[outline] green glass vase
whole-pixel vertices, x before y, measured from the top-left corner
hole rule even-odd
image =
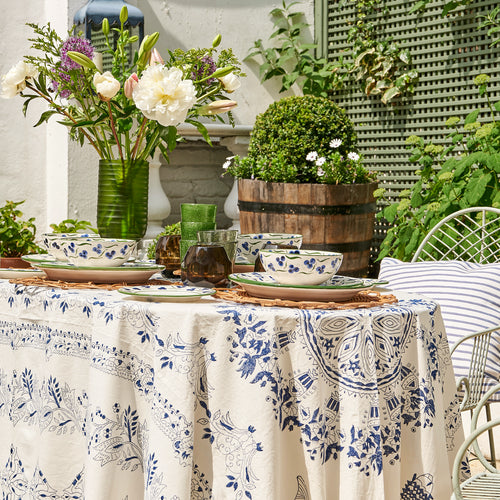
[[[147,227],[148,207],[149,165],[147,161],[136,161],[106,160],[100,159],[99,164],[98,197],[97,208],[97,224],[100,236],[108,238],[122,238],[139,240],[144,236]]]

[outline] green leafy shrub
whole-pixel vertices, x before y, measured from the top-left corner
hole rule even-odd
[[[66,219],[57,224],[49,224],[54,233],[62,233],[85,232],[89,232],[98,233],[97,229],[96,229],[91,226],[91,222],[82,220],[70,219]]]
[[[5,205],[0,208],[0,257],[20,257],[27,254],[34,253],[45,253],[35,242],[36,228],[34,222],[36,218],[30,218],[27,220],[22,220],[23,212],[17,208],[25,201],[16,202],[7,201]]]
[[[279,92],[285,92],[296,83],[301,88],[304,94],[311,94],[326,97],[334,89],[341,88],[343,76],[338,70],[342,67],[342,61],[336,62],[329,61],[325,58],[317,58],[314,51],[318,48],[317,44],[309,43],[305,33],[309,28],[309,24],[304,22],[305,14],[290,9],[300,2],[292,2],[288,5],[282,0],[282,8],[274,8],[270,13],[275,30],[269,37],[269,41],[275,41],[275,46],[265,47],[261,38],[257,40],[245,60],[252,59],[259,55],[263,61],[260,67],[261,82],[265,82],[275,77],[281,78],[282,86]]]
[[[488,105],[486,111],[490,121],[482,124],[479,120],[482,109],[474,110],[466,116],[462,128],[459,128],[461,120],[457,117],[451,117],[446,122],[446,126],[451,130],[446,137],[447,145],[427,143],[417,136],[410,136],[405,143],[412,153],[408,161],[420,164],[420,169],[416,172],[420,178],[411,188],[400,194],[401,201],[387,205],[377,216],[386,220],[392,225],[380,247],[379,260],[388,255],[403,260],[410,260],[419,244],[434,225],[449,214],[461,209],[477,206],[500,207],[500,122],[496,120],[500,110],[500,101],[494,104],[490,101],[487,89],[490,76],[482,74],[473,79],[478,88],[480,96],[485,97]],[[374,194],[383,200],[385,194],[381,188]]]
[[[180,221],[167,226],[166,226],[162,232],[155,237],[147,249],[147,258],[155,260],[155,254],[156,246],[160,237],[170,235],[174,235],[181,234],[181,225]]]
[[[363,183],[374,179],[374,175],[367,171],[361,164],[362,158],[355,151],[357,136],[352,122],[347,116],[344,110],[328,99],[312,95],[285,97],[271,104],[265,112],[257,116],[251,136],[247,157],[231,157],[224,166],[230,174],[238,178],[251,178],[271,182],[310,183]]]

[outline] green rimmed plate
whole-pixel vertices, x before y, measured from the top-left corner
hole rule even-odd
[[[145,262],[131,262],[115,267],[110,267],[76,266],[66,263],[56,261],[54,262],[43,262],[33,263],[32,265],[43,270],[50,280],[56,280],[78,282],[111,283],[139,283],[147,281],[154,274],[164,269],[164,266]]]
[[[233,283],[236,283],[246,290],[249,295],[262,298],[279,298],[298,301],[345,301],[353,297],[361,291],[370,289],[377,285],[386,283],[377,280],[360,278],[355,278],[336,275],[326,282],[319,285],[310,286],[298,285],[286,285],[278,283],[273,277],[265,273],[252,272],[250,273],[235,273],[230,275],[229,278]]]
[[[197,287],[192,287],[181,285],[143,285],[145,286],[123,287],[118,290],[120,293],[149,301],[191,302],[200,300],[204,297],[210,296],[216,293],[216,290],[211,288]]]

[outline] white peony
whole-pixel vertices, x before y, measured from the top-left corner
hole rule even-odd
[[[229,73],[229,74],[223,77],[219,78],[220,82],[222,83],[223,87],[226,92],[231,93],[238,89],[241,85],[241,83],[237,76],[233,73]]]
[[[93,83],[97,93],[102,100],[107,101],[111,99],[117,94],[120,89],[120,82],[114,78],[110,71],[107,71],[103,73],[95,73],[93,79]]]
[[[10,98],[14,97],[26,88],[26,80],[38,77],[38,71],[34,65],[21,61],[11,68],[7,74],[2,77],[2,92],[1,96],[4,98]]]
[[[190,108],[195,104],[197,100],[196,91],[192,81],[182,79],[183,75],[181,70],[177,68],[172,68],[168,69],[158,64],[147,67],[135,87],[132,96],[137,108],[141,110],[145,117],[158,121],[162,126],[175,126],[184,121]]]

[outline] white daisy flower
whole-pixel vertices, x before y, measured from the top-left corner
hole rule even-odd
[[[360,158],[358,154],[354,152],[350,152],[349,154],[348,152],[348,158],[351,160],[356,161]]]
[[[306,159],[308,161],[315,161],[318,157],[318,153],[316,151],[312,151],[307,154]]]
[[[334,139],[330,141],[329,146],[332,148],[338,148],[342,144],[342,140],[340,139]]]
[[[320,167],[319,169],[318,167],[317,174],[320,178],[321,177],[325,175],[325,171]]]
[[[319,167],[323,165],[326,161],[326,159],[325,157],[321,157],[316,160],[315,165]]]

